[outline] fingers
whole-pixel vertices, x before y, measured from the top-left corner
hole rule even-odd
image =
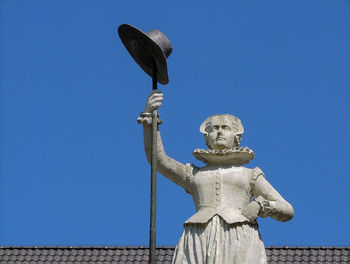
[[[154,94],[156,95],[152,95],[148,100],[149,103],[152,104],[161,103],[163,100],[163,96],[162,94],[158,95]]]
[[[156,97],[162,95],[162,94],[160,90],[153,90],[148,96],[147,100],[148,100],[153,97],[155,96]]]
[[[161,105],[161,103],[156,103],[152,105],[153,107],[151,108],[155,109],[158,109]]]
[[[163,98],[163,94],[161,93],[153,93],[149,95],[148,99],[149,101],[153,99],[159,98]]]
[[[146,103],[145,112],[151,112],[155,109],[159,108],[162,104],[163,98],[163,94],[158,90],[154,90],[149,96]]]

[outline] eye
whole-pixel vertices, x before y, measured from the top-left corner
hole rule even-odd
[[[213,130],[219,130],[219,126],[213,126]]]
[[[231,130],[230,129],[229,126],[223,126],[223,129],[227,131]]]

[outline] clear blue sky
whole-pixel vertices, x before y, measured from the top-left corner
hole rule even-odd
[[[168,60],[170,83],[166,86],[159,85],[165,97],[161,110],[163,140],[168,154],[183,163],[190,162],[203,165],[192,156],[192,149],[206,147],[198,126],[207,116],[217,113],[231,113],[240,118],[245,128],[242,144],[255,150],[256,158],[248,167],[260,166],[273,186],[295,207],[295,218],[284,224],[271,219],[260,219],[260,229],[265,245],[350,245],[349,152],[350,49],[350,2],[341,0],[279,1],[131,1],[83,0],[79,1],[1,0],[0,6],[0,245],[148,245],[150,170],[143,152],[142,131],[136,120],[151,89],[151,80],[132,60],[117,36],[117,26],[123,23],[130,23],[145,31],[157,28],[165,33],[173,44],[173,52]],[[183,222],[195,212],[192,200],[181,188],[159,175],[158,190],[157,245],[175,245],[180,237]]]

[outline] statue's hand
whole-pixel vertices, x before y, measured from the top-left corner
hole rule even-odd
[[[249,203],[247,207],[243,210],[242,214],[252,223],[254,223],[258,215],[260,210],[260,206],[258,202],[254,201],[253,201]]]
[[[158,90],[153,90],[148,97],[146,103],[144,111],[146,113],[150,113],[154,111],[154,110],[159,108],[162,104],[163,98],[163,94]]]

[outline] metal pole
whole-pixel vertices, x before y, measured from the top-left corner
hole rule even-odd
[[[150,253],[149,264],[156,264],[156,195],[157,173],[156,175],[157,167],[157,163],[156,159],[157,151],[157,136],[158,126],[157,119],[158,117],[157,110],[154,110],[152,114],[152,138],[151,143],[152,141],[151,156],[151,196],[150,219],[150,238],[149,243]],[[153,75],[152,79],[153,85],[153,90],[157,90],[157,66],[155,61],[153,61]]]

